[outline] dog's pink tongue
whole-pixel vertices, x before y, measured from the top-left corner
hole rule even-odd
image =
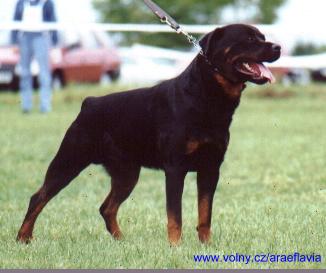
[[[276,81],[274,76],[271,71],[267,67],[262,64],[257,64],[262,77],[267,78],[270,83],[274,83]]]

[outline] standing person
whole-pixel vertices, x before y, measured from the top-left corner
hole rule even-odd
[[[21,65],[20,82],[21,105],[23,113],[27,113],[31,111],[33,106],[33,82],[31,70],[31,63],[34,56],[39,65],[40,70],[39,72],[40,94],[40,110],[43,114],[51,111],[52,90],[51,89],[51,77],[49,57],[50,44],[52,40],[52,45],[56,45],[58,40],[56,31],[43,31],[37,26],[43,22],[55,22],[56,18],[54,4],[52,0],[18,0],[15,8],[14,21],[20,21],[26,25],[26,29],[12,32],[12,42],[15,44],[19,44],[20,50],[20,67]]]

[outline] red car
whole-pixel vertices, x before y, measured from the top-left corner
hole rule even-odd
[[[92,83],[101,83],[106,84],[119,78],[121,62],[119,55],[106,34],[101,32],[59,32],[60,41],[58,47],[51,49],[50,54],[50,58],[53,81],[53,88],[58,89],[71,82]],[[9,44],[9,33],[1,32],[0,37],[0,88],[8,88],[14,90],[18,90],[19,86],[19,76],[20,72],[19,61],[19,49],[15,46]],[[38,86],[37,77],[39,69],[36,61],[33,61],[31,67],[35,88]]]

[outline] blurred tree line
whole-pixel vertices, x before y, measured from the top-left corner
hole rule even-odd
[[[226,8],[229,8],[235,12],[241,11],[249,14],[246,21],[252,23],[262,23],[271,24],[277,17],[277,9],[287,0],[194,0],[153,0],[159,5],[181,24],[215,24],[224,23],[220,20],[222,11]],[[141,0],[93,0],[94,7],[99,11],[102,21],[108,23],[159,23],[158,19],[151,12]],[[136,42],[164,47],[183,47],[187,46],[185,38],[179,35],[162,33],[150,34],[136,32],[134,33],[124,33],[122,42],[126,44],[131,44]]]
[[[321,53],[325,53],[326,51],[326,45],[316,45],[312,43],[305,43],[299,42],[294,48],[292,54],[295,56],[309,55]]]

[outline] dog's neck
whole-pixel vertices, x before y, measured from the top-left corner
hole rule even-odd
[[[206,94],[209,98],[216,97],[223,98],[229,100],[235,101],[239,101],[241,97],[242,92],[246,87],[244,82],[235,83],[231,81],[221,74],[213,70],[205,61],[202,56],[198,55],[193,61],[187,69],[190,74],[195,74],[201,77],[202,81],[200,86],[201,92],[206,92]]]
[[[218,85],[222,87],[223,91],[232,99],[240,99],[242,92],[246,87],[247,86],[243,83],[233,83],[228,80],[220,74],[219,73],[215,73],[213,76],[218,84]]]

